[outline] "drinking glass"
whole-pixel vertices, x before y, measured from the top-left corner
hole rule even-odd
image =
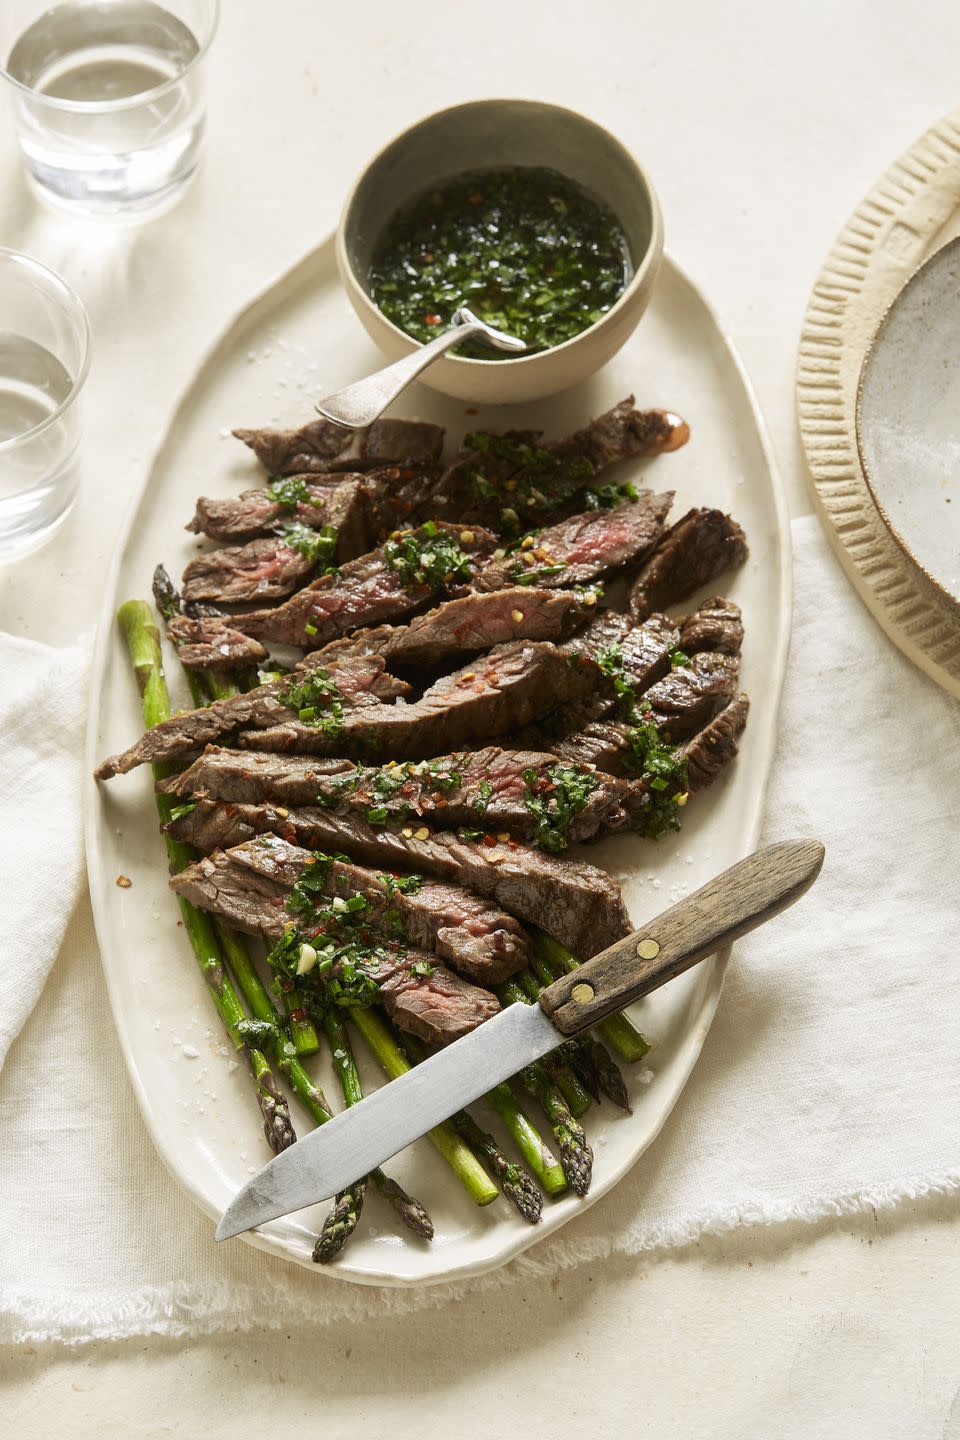
[[[203,62],[218,23],[218,0],[73,0],[51,5],[43,0],[2,0],[0,7],[0,63],[12,95],[17,135],[28,175],[42,196],[71,211],[114,219],[138,219],[166,208],[176,200],[198,165],[205,120]]]
[[[35,549],[65,517],[75,499],[79,483],[78,453],[80,425],[78,398],[88,370],[89,325],[81,300],[55,273],[26,255],[0,247],[0,562]]]

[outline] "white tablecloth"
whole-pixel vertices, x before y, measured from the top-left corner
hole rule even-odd
[[[0,626],[60,644],[81,633],[99,608],[98,584],[127,498],[184,375],[238,303],[330,227],[349,176],[377,143],[424,110],[482,93],[534,94],[584,107],[618,131],[651,164],[666,210],[668,243],[708,291],[741,348],[765,409],[798,513],[808,507],[794,433],[792,379],[796,338],[808,290],[834,233],[864,189],[918,132],[955,102],[960,15],[939,0],[919,0],[906,16],[901,7],[813,2],[802,10],[748,0],[733,9],[684,3],[658,9],[604,0],[587,15],[492,3],[478,13],[425,2],[413,15],[379,3],[334,13],[301,0],[279,7],[229,0],[211,71],[211,130],[206,174],[180,209],[148,229],[121,235],[66,226],[34,208],[22,187],[8,130],[0,130],[0,242],[27,248],[64,271],[89,304],[97,339],[87,398],[87,487],[75,518],[45,555],[0,575]],[[109,1415],[124,1434],[154,1434],[144,1396],[170,1421],[188,1415],[210,1435],[234,1433],[237,1414],[300,1426],[315,1395],[328,1434],[344,1434],[358,1415],[397,1434],[445,1434],[472,1406],[508,1400],[518,1426],[553,1404],[613,1431],[638,1417],[685,1435],[957,1435],[957,1369],[948,1338],[960,1320],[957,1231],[942,1208],[939,1221],[842,1227],[838,1238],[705,1246],[657,1272],[606,1273],[602,1289],[592,1269],[553,1288],[525,1287],[510,1302],[464,1304],[455,1323],[427,1315],[403,1330],[378,1325],[325,1351],[333,1371],[317,1366],[314,1345],[291,1336],[231,1350],[229,1390],[223,1386],[223,1349],[174,1357],[153,1346],[146,1368],[133,1350],[59,1368],[42,1355],[15,1358],[5,1412],[26,1437],[84,1435]],[[130,1105],[114,1141],[134,1156],[145,1142]],[[577,1385],[559,1387],[555,1378],[578,1351]],[[73,966],[84,961],[78,928],[69,940]]]

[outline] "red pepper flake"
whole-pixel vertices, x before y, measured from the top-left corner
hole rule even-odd
[[[469,203],[474,204],[478,204],[482,202],[484,198],[482,192],[473,192],[468,197]]]
[[[426,325],[435,326],[441,323],[442,317],[434,312],[427,312],[424,317]]]
[[[515,850],[519,848],[519,844],[517,840],[511,837],[507,842],[509,848]]]
[[[290,1020],[296,1023],[300,1023],[306,1020],[306,1011],[301,1008],[297,1008],[290,1010],[289,1015]]]
[[[479,413],[478,409],[475,407],[467,407],[464,412],[469,415],[475,415]]]
[[[492,834],[488,833],[484,835],[482,843],[487,847],[494,848],[497,842],[495,838]]]
[[[120,888],[125,889],[131,888],[133,883],[131,879],[125,875],[119,874],[116,878],[115,884]]]

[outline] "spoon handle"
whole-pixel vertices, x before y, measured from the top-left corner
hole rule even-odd
[[[436,338],[409,355],[320,401],[315,407],[319,414],[338,424],[351,429],[366,429],[382,414],[425,368],[446,351],[469,336],[487,332],[487,327],[478,320],[458,320],[454,316],[454,323]]]

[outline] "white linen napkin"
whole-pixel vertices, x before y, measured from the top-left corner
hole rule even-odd
[[[83,1341],[153,1334],[182,1337],[274,1325],[345,1323],[446,1303],[469,1288],[508,1287],[519,1279],[614,1256],[620,1264],[738,1226],[825,1218],[960,1188],[960,971],[956,951],[960,917],[955,838],[960,817],[960,704],[946,696],[891,645],[853,594],[812,517],[794,524],[796,592],[794,637],[764,841],[811,833],[825,839],[828,857],[822,878],[803,904],[737,946],[719,1011],[694,1074],[657,1142],[613,1192],[566,1228],[496,1273],[461,1285],[402,1291],[350,1286],[329,1272],[309,1273],[240,1245],[214,1246],[211,1227],[164,1172],[139,1119],[112,1032],[88,906],[79,908],[57,969],[0,1078],[0,1187],[5,1220],[0,1229],[0,1339]]]
[[[66,926],[79,895],[83,871],[81,839],[81,754],[91,636],[65,651],[0,633],[0,758],[0,933],[3,937],[3,983],[0,987],[0,1066],[34,1006],[61,947]]]

